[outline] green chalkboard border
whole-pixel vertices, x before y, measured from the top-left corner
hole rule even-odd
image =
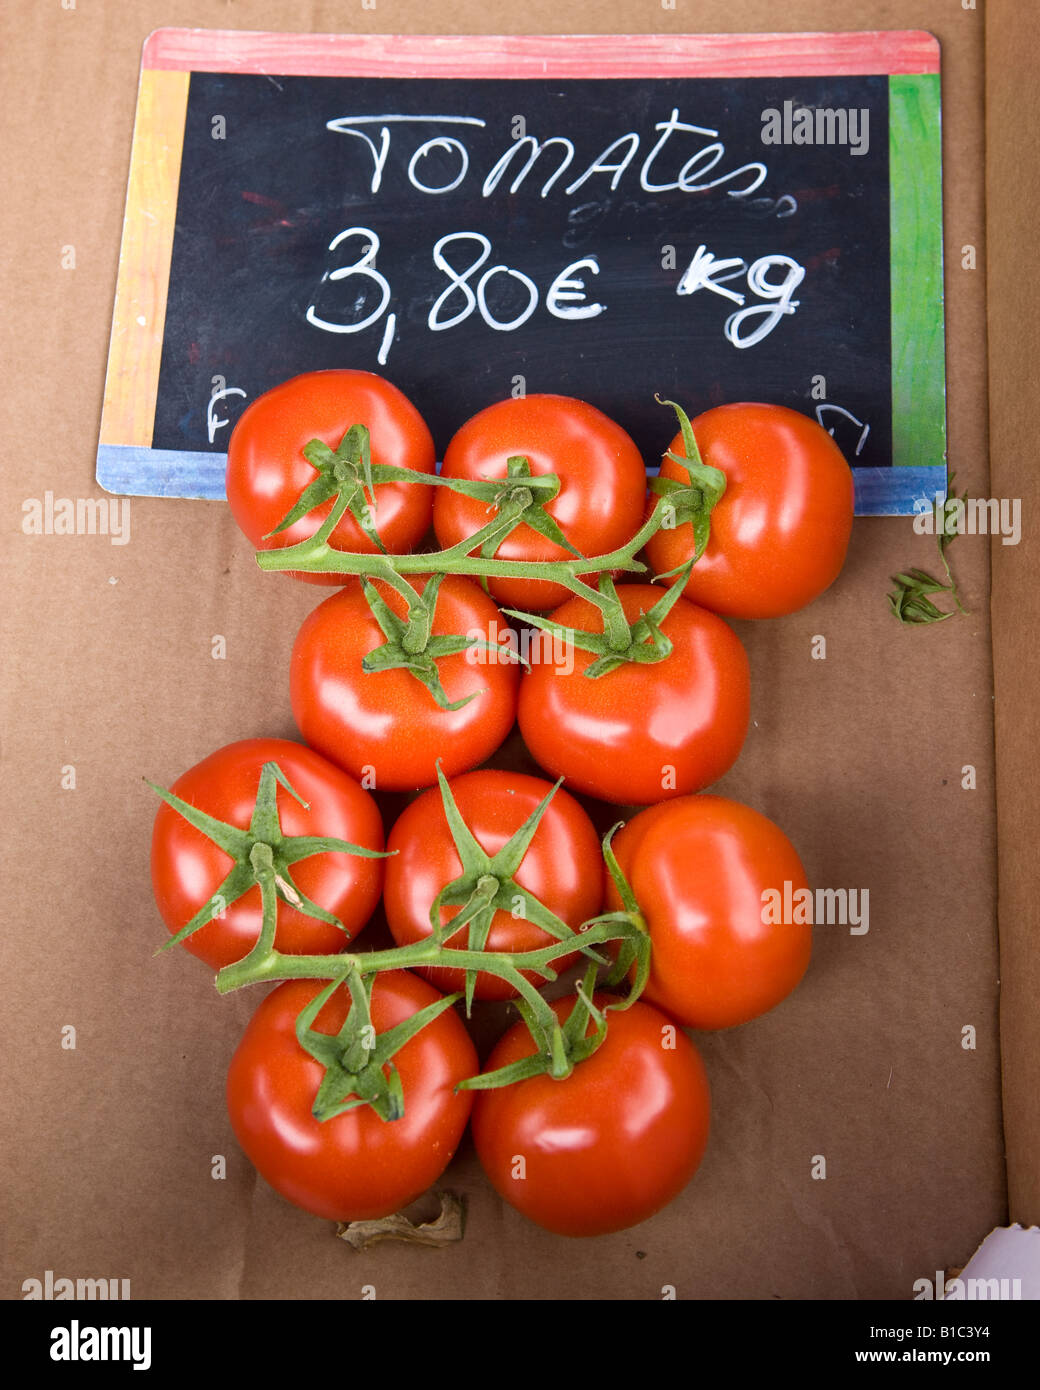
[[[892,464],[895,468],[946,467],[945,360],[941,164],[940,81],[938,73],[889,76],[891,303],[891,333]]]

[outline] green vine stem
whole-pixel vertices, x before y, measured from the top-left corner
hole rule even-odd
[[[624,822],[618,822],[606,832],[602,842],[602,852],[608,872],[622,902],[621,910],[605,913],[591,920],[594,925],[615,924],[625,927],[614,967],[607,977],[607,984],[615,985],[632,972],[630,999],[635,1000],[642,994],[649,976],[651,956],[648,924],[631,887],[619,864],[612,847],[613,838]]]
[[[363,977],[383,971],[433,966],[493,973],[517,986],[529,998],[533,988],[521,972],[537,973],[550,982],[557,978],[552,961],[575,951],[574,935],[528,952],[505,953],[449,947],[431,938],[404,946],[365,952],[313,955],[293,955],[272,948],[261,955],[258,951],[221,970],[216,977],[216,990],[223,995],[252,984],[269,984],[291,979],[321,979],[343,981],[353,970]],[[580,946],[585,949],[610,941],[632,938],[635,928],[606,920],[580,929]]]
[[[218,971],[215,984],[222,995],[252,984],[301,979],[328,981],[297,1019],[297,1041],[326,1069],[312,1111],[321,1121],[368,1103],[386,1122],[402,1116],[404,1102],[393,1056],[413,1035],[463,996],[448,995],[381,1035],[371,1025],[371,986],[380,972],[427,966],[464,971],[468,1006],[477,973],[491,973],[513,986],[538,1050],[528,1064],[560,1078],[602,1041],[606,1025],[597,1011],[584,1013],[584,1022],[562,1031],[551,1008],[529,976],[551,983],[558,977],[554,963],[578,950],[590,958],[584,989],[590,997],[596,972],[603,959],[593,948],[615,940],[621,946],[608,982],[618,983],[634,960],[640,962],[630,993],[612,1007],[626,1007],[639,995],[649,970],[649,937],[624,914],[607,914],[573,930],[528,892],[522,892],[526,916],[554,939],[542,948],[514,953],[489,951],[485,947],[492,911],[512,904],[518,888],[513,878],[559,783],[494,856],[486,855],[459,813],[446,778],[437,770],[445,810],[464,870],[431,904],[431,937],[408,945],[377,951],[308,955],[280,952],[275,945],[279,898],[322,920],[337,920],[294,888],[287,866],[308,855],[337,849],[377,858],[385,855],[329,838],[284,836],[279,826],[276,797],[278,783],[297,796],[276,763],[264,764],[248,832],[226,824],[151,783],[163,800],[233,857],[236,863],[214,897],[161,950],[182,941],[214,916],[217,908],[259,884],[263,919],[256,943],[242,959]],[[341,985],[349,990],[352,1004],[340,1033],[333,1037],[310,1026],[333,992]],[[441,924],[440,906],[462,904],[463,912]],[[460,949],[444,943],[465,927],[468,944]],[[468,1079],[467,1087],[508,1083],[484,1077]],[[595,1033],[585,1038],[585,1024],[595,1014]]]
[[[312,537],[285,548],[256,551],[256,561],[261,570],[336,573],[385,578],[390,570],[398,574],[447,572],[487,578],[523,578],[548,580],[574,587],[573,580],[585,574],[619,570],[646,573],[646,566],[634,558],[661,526],[670,497],[659,502],[633,537],[623,546],[605,555],[552,561],[513,561],[469,553],[493,538],[501,539],[523,521],[523,507],[518,503],[505,506],[496,518],[452,547],[430,552],[384,555],[336,550],[327,541],[345,507],[336,516],[336,507]]]
[[[562,1033],[554,1012],[526,975],[533,972],[549,983],[557,978],[552,962],[574,951],[576,935],[583,949],[617,940],[623,946],[609,980],[614,981],[627,973],[630,961],[638,961],[637,977],[629,993],[611,1007],[625,1008],[635,1001],[649,973],[649,939],[620,914],[609,914],[563,939],[535,950],[510,954],[445,946],[434,938],[387,950],[335,955],[289,955],[269,947],[219,971],[215,984],[221,995],[248,985],[295,979],[330,981],[297,1022],[297,1035],[301,1043],[327,1070],[314,1104],[314,1116],[321,1121],[361,1104],[370,1104],[386,1121],[401,1117],[404,1104],[396,1073],[390,1064],[393,1053],[431,1019],[462,997],[449,994],[406,1022],[415,1026],[407,1033],[403,1024],[384,1035],[373,1034],[363,992],[380,972],[425,966],[444,967],[467,972],[491,972],[514,986],[520,996],[519,1009],[535,1040],[537,1051],[527,1062],[526,1076],[542,1072],[561,1079],[598,1046],[605,1035],[605,1018],[591,1040]],[[322,1005],[341,984],[351,989],[352,1007],[337,1039],[311,1031],[309,1026]],[[460,1086],[468,1089],[504,1085],[518,1078],[494,1073],[467,1079]],[[592,961],[583,987],[590,995],[597,967]],[[360,1047],[371,1048],[369,1063],[361,1060]]]
[[[509,458],[506,479],[479,481],[454,479],[371,463],[350,430],[344,438],[336,464],[328,464],[329,448],[314,440],[303,450],[315,467],[339,468],[338,497],[329,515],[312,536],[289,547],[256,551],[256,561],[261,570],[331,573],[389,579],[391,575],[452,573],[481,578],[520,578],[553,582],[596,602],[596,592],[581,576],[615,572],[646,573],[647,566],[635,558],[658,529],[692,523],[696,538],[695,563],[708,540],[711,511],[725,491],[725,475],[701,461],[688,417],[678,404],[661,401],[676,411],[684,441],[685,458],[669,452],[669,457],[686,470],[688,481],[654,479],[650,489],[660,495],[642,524],[624,545],[604,554],[548,561],[502,560],[492,552],[518,525],[529,525],[557,543],[573,549],[543,507],[561,490],[556,474],[531,475],[529,462],[522,454]],[[498,510],[487,524],[449,548],[414,554],[359,553],[335,549],[328,541],[348,506],[355,509],[365,488],[387,481],[440,486],[489,501]],[[278,529],[282,529],[333,494],[333,484],[319,478],[314,500],[304,507],[305,493]]]

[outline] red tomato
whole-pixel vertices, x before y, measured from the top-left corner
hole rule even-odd
[[[365,600],[361,584],[356,580],[317,606],[302,624],[293,647],[290,672],[291,703],[296,721],[306,741],[359,779],[381,791],[413,790],[436,783],[438,757],[447,777],[467,770],[489,757],[505,738],[514,723],[520,667],[501,653],[489,652],[472,662],[464,652],[437,660],[443,687],[450,703],[474,694],[467,703],[455,711],[440,709],[431,692],[405,668],[369,673],[362,670],[363,657],[386,640]],[[477,584],[458,576],[446,576],[438,594],[433,634],[483,634],[487,641],[500,642],[509,628],[498,609]],[[381,581],[376,587],[394,612],[403,617],[408,609],[401,595]],[[427,580],[414,576],[408,580],[421,593]]]
[[[844,563],[853,521],[854,491],[852,472],[830,434],[812,419],[786,407],[744,403],[719,406],[696,417],[691,423],[703,462],[726,473],[726,491],[712,512],[710,537],[684,588],[685,596],[714,612],[740,618],[776,617],[803,608],[833,583]],[[652,568],[660,574],[682,565],[695,553],[691,524],[659,530],[645,548]],[[664,457],[660,477],[689,482],[684,468]],[[679,457],[686,457],[681,432],[669,446]]]
[[[471,1111],[471,1093],[453,1089],[478,1068],[476,1051],[458,1015],[450,1008],[425,1026],[392,1059],[402,1081],[404,1116],[384,1122],[369,1105],[318,1122],[311,1111],[323,1074],[322,1066],[301,1048],[295,1034],[296,1018],[326,982],[304,980],[285,982],[267,996],[252,1017],[229,1066],[226,1098],[232,1126],[243,1150],[265,1180],[285,1198],[317,1216],[345,1222],[387,1216],[414,1201],[440,1177],[455,1152]],[[380,974],[372,989],[371,1016],[376,1032],[385,1032],[441,997],[431,986],[402,970]],[[322,1008],[313,1027],[335,1036],[352,1006],[345,988],[339,988]]]
[[[276,797],[283,834],[333,837],[381,852],[385,840],[380,814],[372,797],[345,773],[308,748],[283,739],[247,739],[221,748],[181,776],[171,789],[177,796],[220,820],[243,829],[248,829],[264,763],[273,760],[308,807],[303,806],[281,786]],[[279,899],[275,949],[292,954],[338,953],[361,930],[378,903],[383,883],[384,861],[336,852],[301,859],[290,867],[298,891],[341,919],[345,930],[306,915]],[[155,817],[151,852],[152,883],[158,909],[171,933],[176,933],[215,895],[232,867],[232,858],[164,802]],[[261,894],[257,885],[184,941],[185,948],[217,970],[246,956],[258,937],[261,923]]]
[[[574,930],[599,911],[603,895],[598,870],[601,859],[598,834],[582,807],[562,789],[556,791],[515,874],[515,881]],[[388,848],[399,852],[386,862],[393,867],[386,881],[384,900],[389,927],[398,946],[425,939],[431,935],[430,908],[441,889],[461,874],[462,865],[450,832],[439,788],[431,788],[406,809],[392,829]],[[498,852],[534,811],[552,787],[545,780],[512,772],[481,770],[456,778],[450,785],[459,810],[480,846],[491,856]],[[553,937],[511,911],[495,911],[486,948],[497,953],[536,950],[551,944]],[[500,1000],[516,997],[516,988],[485,971],[476,976],[475,998]],[[417,971],[445,993],[463,990],[465,971],[433,967]],[[553,967],[560,973],[575,961],[577,953],[558,958]],[[451,947],[466,948],[466,928],[447,940]],[[441,921],[450,921],[461,909],[454,906],[441,908]],[[528,970],[525,978],[542,984],[542,976]]]
[[[791,884],[791,897],[808,886],[801,860],[789,840],[773,822],[746,805],[710,794],[669,801],[641,812],[615,836],[612,846],[647,924],[652,944],[651,974],[642,997],[685,1025],[700,1029],[719,1029],[743,1023],[771,1009],[793,990],[806,972],[811,952],[811,924],[767,921],[767,890],[775,891],[783,903],[785,882]],[[611,880],[604,885],[610,910],[621,908],[621,898]]]
[[[303,492],[319,476],[302,451],[315,438],[335,450],[352,424],[366,424],[371,434],[371,462],[431,473],[436,462],[432,436],[416,408],[394,385],[372,373],[348,368],[304,373],[264,393],[246,408],[229,439],[226,492],[235,521],[256,548],[283,548],[312,536],[329,514],[334,500],[327,500],[282,532],[265,539],[291,510]],[[433,487],[419,484],[391,483],[376,485],[373,525],[388,552],[399,553],[413,549],[430,527]],[[334,549],[370,553],[378,549],[348,511],[338,523],[328,542]],[[293,571],[296,577],[315,583],[337,584],[349,577],[341,574],[311,574]]]
[[[523,738],[536,761],[555,776],[564,776],[570,789],[622,804],[646,804],[696,791],[720,778],[736,760],[746,735],[750,704],[749,667],[741,641],[722,619],[680,598],[661,626],[674,645],[670,656],[657,664],[628,664],[593,680],[582,673],[597,658],[577,648],[573,652],[573,669],[568,673],[565,664],[535,663],[521,681],[518,715]],[[577,629],[602,632],[602,614],[587,600],[574,597],[551,615],[555,622]],[[625,585],[617,589],[630,624],[661,598],[660,589],[647,585]]]
[[[442,477],[478,480],[506,478],[508,458],[526,455],[533,475],[555,472],[561,480],[561,491],[545,508],[573,546],[585,556],[608,553],[624,544],[641,525],[646,489],[645,462],[628,434],[595,407],[570,397],[537,394],[505,400],[480,412],[461,427],[446,449]],[[438,487],[434,505],[434,527],[441,546],[453,546],[488,523],[497,512],[490,504]],[[503,606],[544,611],[566,600],[569,590],[546,581],[502,578],[488,580],[489,591]],[[503,560],[548,560],[569,558],[567,550],[523,523],[497,546],[496,557]]]
[[[471,1124],[476,1150],[487,1175],[503,1199],[540,1226],[563,1236],[591,1236],[621,1230],[647,1219],[678,1195],[699,1166],[708,1139],[710,1104],[708,1082],[700,1055],[686,1036],[655,1009],[638,1001],[624,1012],[610,1012],[605,1042],[562,1081],[539,1075],[499,1089],[477,1092]],[[483,1068],[488,1072],[532,1054],[536,1050],[527,1027],[521,1022],[505,1034]],[[569,1015],[574,998],[565,998],[551,1006],[561,1022]]]

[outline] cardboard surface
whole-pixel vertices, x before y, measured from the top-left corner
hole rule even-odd
[[[680,1298],[912,1298],[914,1280],[963,1264],[988,1231],[1008,1218],[998,1035],[997,870],[988,541],[964,536],[950,550],[971,615],[929,629],[901,630],[885,609],[889,574],[908,565],[935,566],[934,543],[901,518],[857,520],[847,567],[836,587],[808,611],[774,623],[737,625],[751,656],[754,722],[743,757],[719,788],[776,818],[801,850],[812,883],[870,889],[870,932],[818,928],[815,959],[803,986],[775,1013],[730,1033],[698,1037],[714,1088],[713,1134],[703,1168],[681,1198],[643,1227],[592,1242],[562,1241],[522,1222],[486,1185],[467,1142],[447,1178],[470,1202],[466,1241],[441,1253],[385,1245],[358,1256],[259,1182],[233,1140],[222,1100],[225,1067],[256,997],[218,998],[204,967],[185,955],[151,956],[166,935],[151,899],[147,853],[155,805],[141,775],[166,783],[220,744],[255,733],[294,736],[285,675],[294,630],[320,594],[259,570],[225,508],[215,503],[133,499],[128,544],[100,535],[24,535],[24,502],[99,496],[93,477],[141,44],[152,27],[214,23],[203,0],[39,6],[25,0],[3,7],[1,100],[8,194],[0,205],[7,347],[2,475],[4,672],[0,732],[6,875],[0,957],[5,982],[1,1295],[20,1299],[24,1280],[56,1276],[129,1278],[133,1298],[355,1298],[371,1283],[381,1298],[656,1298],[671,1284]],[[983,138],[983,15],[947,0],[834,4],[713,0],[695,8],[699,30],[926,28],[943,44],[949,455],[960,485],[987,496]],[[1036,953],[1025,841],[1033,751],[1022,730],[1032,627],[1004,606],[1027,587],[1024,544],[996,549],[999,716],[1004,907],[1004,1079],[1015,1220],[1036,1220]],[[367,32],[682,32],[692,16],[613,3],[402,3],[350,15]],[[992,259],[993,398],[1004,406],[995,441],[1005,496],[1024,490],[1016,421],[1031,419],[1006,382],[1028,363],[1018,261],[998,249],[1034,244],[1021,185],[991,187],[1001,237]],[[221,25],[311,32],[345,27],[342,5],[258,0],[221,9]],[[995,51],[1009,76],[1024,65],[1012,4],[991,3],[990,23],[1009,26]],[[1028,151],[1019,104],[992,134]],[[978,269],[961,270],[961,249],[976,246]],[[813,636],[827,636],[827,660],[811,659]],[[214,1154],[227,1157],[227,1178],[212,1178]],[[827,1180],[810,1178],[818,1154],[827,1157]],[[226,637],[227,659],[211,657],[214,635]],[[975,790],[961,788],[966,764],[975,767]]]

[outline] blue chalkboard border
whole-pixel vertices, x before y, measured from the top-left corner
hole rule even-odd
[[[140,446],[100,445],[98,455],[98,483],[108,492],[141,496],[225,500],[226,454],[160,450]],[[897,467],[854,467],[856,515],[891,515],[912,514],[918,504],[946,494],[946,464]]]

